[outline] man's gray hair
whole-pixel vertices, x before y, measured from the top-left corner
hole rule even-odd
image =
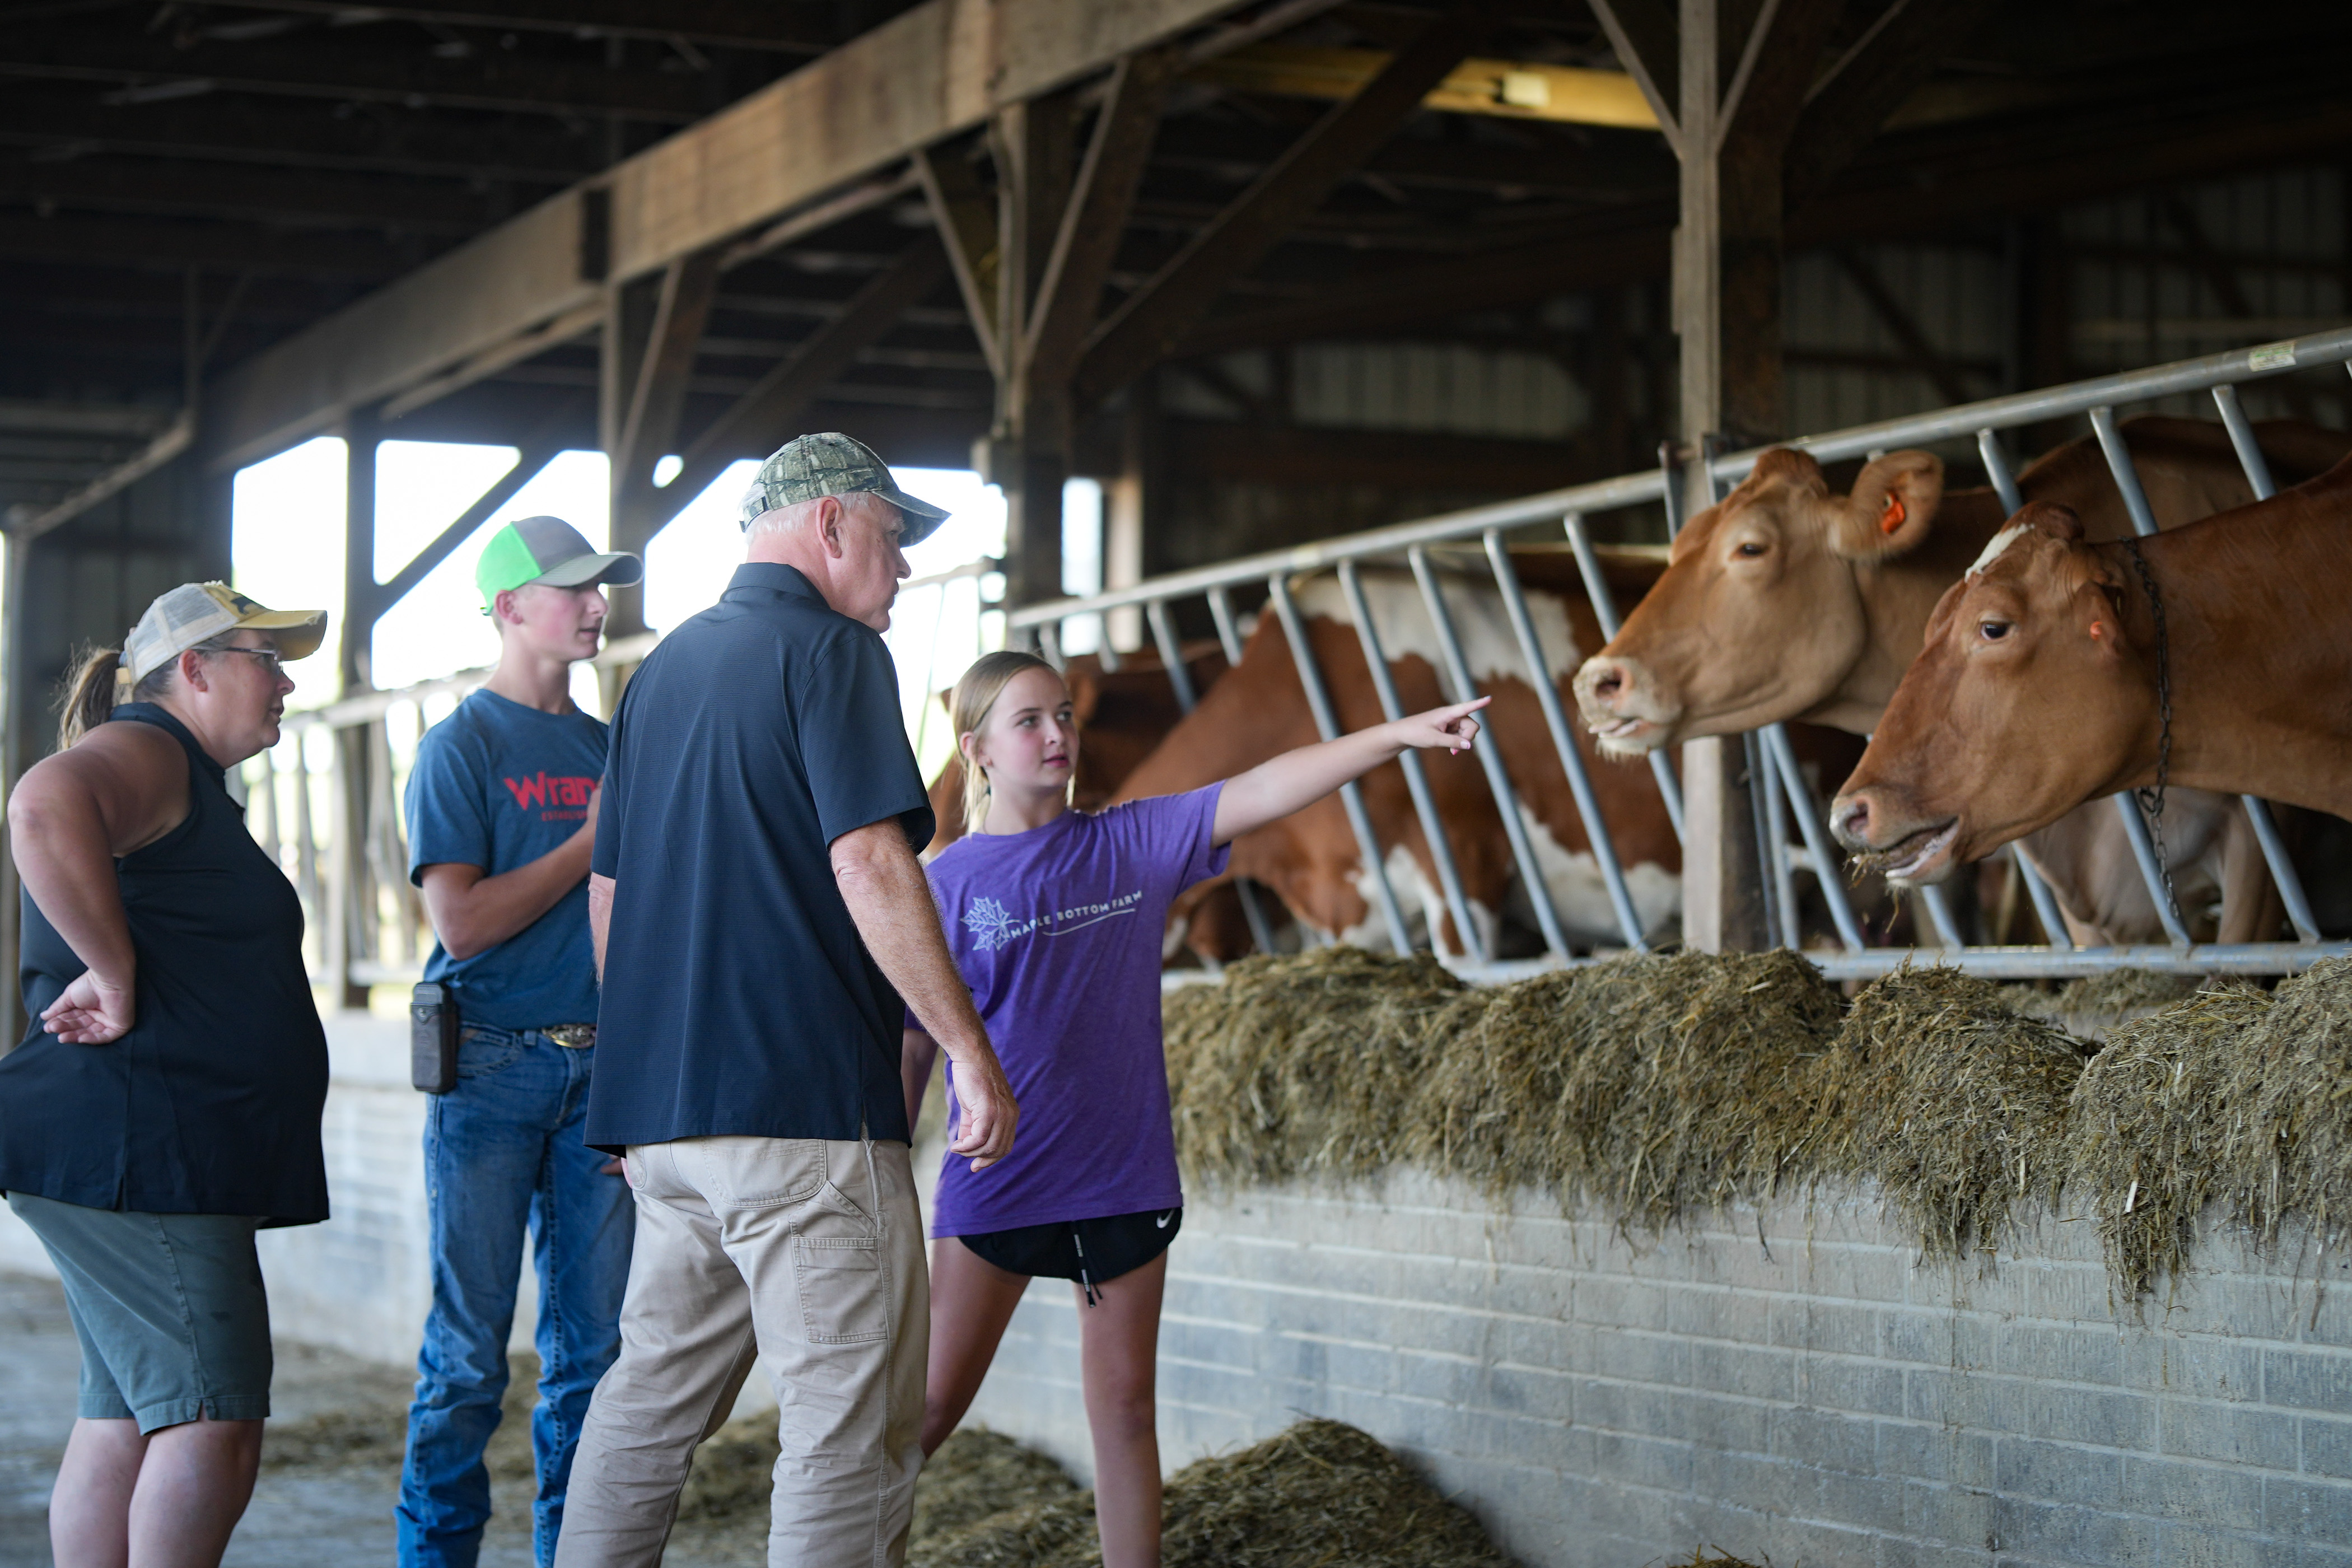
[[[861,506],[880,507],[895,512],[893,505],[871,491],[846,491],[834,497],[818,497],[766,510],[754,519],[746,530],[747,535],[788,533],[798,528],[817,508],[824,500],[832,499],[840,502],[845,511],[855,512]]]

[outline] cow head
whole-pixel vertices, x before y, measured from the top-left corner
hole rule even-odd
[[[1694,517],[1675,540],[1668,568],[1607,646],[1581,667],[1573,684],[1584,721],[1608,754],[1627,758],[1692,738],[1739,731],[1812,712],[1830,700],[1868,648],[1869,627],[1856,578],[1858,567],[1907,552],[1926,537],[1943,494],[1943,463],[1927,451],[1893,452],[1865,466],[1849,496],[1833,496],[1816,459],[1792,448],[1772,448],[1728,497]]]
[[[1981,858],[2000,845],[2051,823],[2085,800],[2115,790],[2157,731],[2152,659],[2127,636],[2125,613],[2129,590],[2110,555],[2084,542],[2080,520],[2065,507],[2036,502],[2022,509],[1937,605],[1922,651],[1903,679],[1859,765],[1831,809],[1839,838],[1892,881],[1906,885],[1940,880],[1955,865]]]

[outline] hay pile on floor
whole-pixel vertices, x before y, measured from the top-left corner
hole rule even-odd
[[[1003,1435],[982,1427],[969,1427],[953,1433],[925,1466],[916,1489],[911,1536],[918,1541],[936,1541],[965,1530],[1008,1509],[1068,1500],[1083,1490],[1055,1460]]]
[[[1264,1182],[1308,1173],[1344,1180],[1380,1173],[1397,1161],[1399,1126],[1425,1070],[1433,1022],[1458,999],[1482,999],[1425,954],[1400,960],[1337,946],[1292,956],[1256,957],[1230,965],[1221,985],[1183,987],[1166,999],[1164,1016],[1175,1127],[1189,1169],[1211,1181]]]
[[[2012,1012],[1995,984],[1945,968],[1904,968],[1864,987],[1854,999],[1835,1049],[1820,1066],[1815,1110],[1821,1138],[1810,1152],[1814,1174],[1874,1178],[1890,1206],[1916,1233],[1926,1257],[1956,1258],[1993,1247],[2016,1201],[2039,1191],[2055,1203],[2064,1174],[2064,1121],[2067,1101],[2089,1055],[2088,1047],[2053,1025]]]
[[[2080,1079],[2070,1104],[2068,1185],[2095,1217],[2107,1267],[2127,1297],[2150,1289],[2160,1274],[2177,1273],[2187,1255],[2198,1214],[2216,1197],[2242,1211],[2253,1126],[2248,1114],[2265,1066],[2247,1042],[2273,1008],[2273,997],[2250,986],[2200,994],[2115,1030]]]
[[[916,1488],[909,1539],[917,1560],[978,1562],[986,1559],[958,1556],[954,1543],[979,1525],[1015,1529],[1014,1514],[1030,1515],[1045,1504],[1084,1502],[1087,1541],[1093,1542],[1090,1499],[1055,1460],[1004,1436],[976,1426],[952,1433],[924,1468]],[[732,1419],[698,1448],[677,1514],[680,1522],[719,1526],[747,1525],[764,1532],[772,1494],[772,1471],[780,1452],[776,1416],[771,1411]]]
[[[1791,1147],[1804,1136],[1811,1065],[1834,1037],[1842,1002],[1809,963],[1788,952],[1627,958],[1500,988],[1484,1009],[1449,1011],[1433,1069],[1415,1103],[1407,1151],[1427,1167],[1501,1185],[1532,1184],[1606,1205],[1625,1224],[1655,1232],[1685,1213],[1771,1192]]]
[[[1511,1563],[1465,1510],[1441,1497],[1370,1436],[1341,1423],[1312,1418],[1240,1453],[1198,1460],[1170,1479],[1165,1496],[1161,1562],[1166,1568],[1508,1568]],[[1089,1492],[1015,1508],[950,1535],[919,1542],[909,1554],[909,1568],[1098,1568],[1100,1558]]]

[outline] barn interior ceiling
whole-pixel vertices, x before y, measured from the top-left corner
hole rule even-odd
[[[357,5],[328,0],[0,0],[0,515],[29,518],[167,437],[194,396],[361,299],[900,16],[898,0],[478,0]],[[1080,366],[1076,466],[1118,445],[1118,416],[1145,374],[1252,433],[1216,452],[1222,473],[1281,481],[1398,460],[1375,433],[1286,435],[1280,354],[1267,378],[1237,375],[1231,354],[1333,340],[1533,348],[1591,385],[1597,357],[1638,358],[1659,334],[1677,165],[1598,19],[1574,0],[1507,4],[1476,47],[1315,199],[1279,217],[1274,237],[1170,342],[1142,336]],[[1843,258],[1866,296],[1872,280],[1853,247],[1902,239],[2000,248],[2021,221],[2067,204],[2235,172],[2352,156],[2352,6],[2303,0],[1979,0],[1945,9],[1972,18],[1874,119],[1790,149],[1788,244]],[[678,448],[712,465],[770,443],[744,402],[797,376],[795,418],[852,422],[919,461],[960,460],[1000,406],[991,357],[947,259],[934,214],[992,202],[999,160],[977,132],[856,181],[716,255],[717,274],[675,424]],[[1222,226],[1340,100],[1416,46],[1440,8],[1383,0],[1289,0],[1233,8],[1195,41],[1162,90],[1131,205],[1108,260],[1103,320]],[[482,354],[406,385],[377,412],[384,436],[597,446],[603,309],[572,306]],[[1837,90],[1843,66],[1874,69],[1903,1],[1853,0],[1824,39],[1816,97]],[[2221,278],[2265,258],[2232,252],[2184,213],[2167,233],[2116,249]],[[1654,434],[1621,421],[1572,457],[1594,472],[1633,464]],[[1076,145],[1107,97],[1097,71],[1074,91]],[[1963,390],[1973,366],[1940,367]]]

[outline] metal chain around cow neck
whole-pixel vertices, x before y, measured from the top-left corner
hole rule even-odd
[[[2163,822],[2172,742],[2172,710],[2169,675],[2168,639],[2163,599],[2141,552],[2139,540],[2136,536],[2121,542],[2132,558],[2151,609],[2155,637],[2159,727],[2159,744],[2155,786],[2133,792],[2147,817],[2155,856],[2169,911],[2176,925],[2185,930],[2163,837]]]

